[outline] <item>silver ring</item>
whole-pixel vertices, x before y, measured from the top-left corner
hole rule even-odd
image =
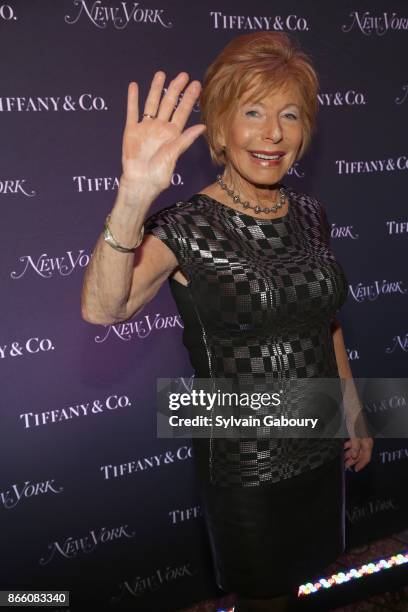
[[[144,112],[143,117],[146,117],[152,119],[156,118],[156,115],[154,116],[147,113],[145,113]]]

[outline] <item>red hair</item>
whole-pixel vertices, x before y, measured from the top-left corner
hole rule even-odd
[[[297,159],[302,157],[309,145],[315,128],[318,105],[317,97],[319,86],[318,77],[307,55],[295,46],[287,34],[282,32],[258,32],[239,36],[230,41],[208,68],[204,77],[200,101],[202,120],[207,126],[205,134],[213,161],[219,165],[225,164],[226,160],[219,138],[222,129],[229,121],[238,103],[246,99],[255,103],[276,89],[288,87],[294,88],[301,100],[301,117],[303,128],[303,140]]]

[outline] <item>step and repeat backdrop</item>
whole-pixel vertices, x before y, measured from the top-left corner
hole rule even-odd
[[[81,319],[80,298],[83,274],[117,193],[128,82],[138,81],[143,103],[154,71],[164,69],[168,81],[183,69],[200,81],[208,65],[232,37],[257,30],[288,32],[314,60],[321,82],[318,127],[309,153],[291,169],[283,182],[324,202],[331,227],[332,246],[348,277],[349,297],[339,316],[354,377],[407,378],[408,328],[407,314],[408,162],[407,140],[408,80],[404,65],[408,35],[408,6],[403,0],[328,3],[309,0],[190,2],[179,0],[10,0],[0,3],[0,75],[1,333],[0,488],[1,588],[71,589],[73,606],[79,601],[100,602],[100,609],[173,611],[219,593],[214,579],[211,556],[194,476],[191,441],[156,438],[156,378],[192,375],[192,369],[182,342],[183,326],[167,283],[135,319],[116,325],[92,325]],[[347,470],[347,546],[361,544],[407,527],[408,442],[402,433],[399,439],[377,439],[371,464],[358,474]],[[153,205],[152,212],[189,196],[213,182],[219,169],[212,165],[202,137],[179,160],[170,187]],[[369,408],[391,417],[393,408],[404,405],[407,398],[391,394]],[[200,121],[198,103],[188,123]]]

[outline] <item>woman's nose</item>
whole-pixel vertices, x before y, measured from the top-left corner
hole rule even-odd
[[[263,128],[263,138],[274,141],[272,142],[277,142],[282,139],[282,130],[280,125],[278,121],[272,120],[268,120],[265,124]]]

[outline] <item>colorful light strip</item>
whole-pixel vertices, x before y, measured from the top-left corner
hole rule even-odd
[[[408,552],[394,555],[386,559],[381,559],[376,562],[372,562],[363,565],[358,568],[352,568],[345,572],[341,572],[334,574],[328,578],[322,578],[314,583],[307,583],[299,587],[298,596],[306,596],[317,592],[321,589],[327,589],[340,584],[385,570],[397,566],[408,563]],[[234,607],[230,608],[226,608],[218,609],[217,612],[234,612]]]
[[[341,572],[334,574],[328,578],[322,578],[314,583],[307,583],[299,587],[298,594],[299,597],[308,595],[315,593],[321,589],[327,589],[354,579],[358,579],[371,574],[376,573],[389,568],[408,563],[408,552],[396,554],[386,559],[381,559],[376,562],[372,562],[363,565],[358,568],[352,568],[346,572]]]

